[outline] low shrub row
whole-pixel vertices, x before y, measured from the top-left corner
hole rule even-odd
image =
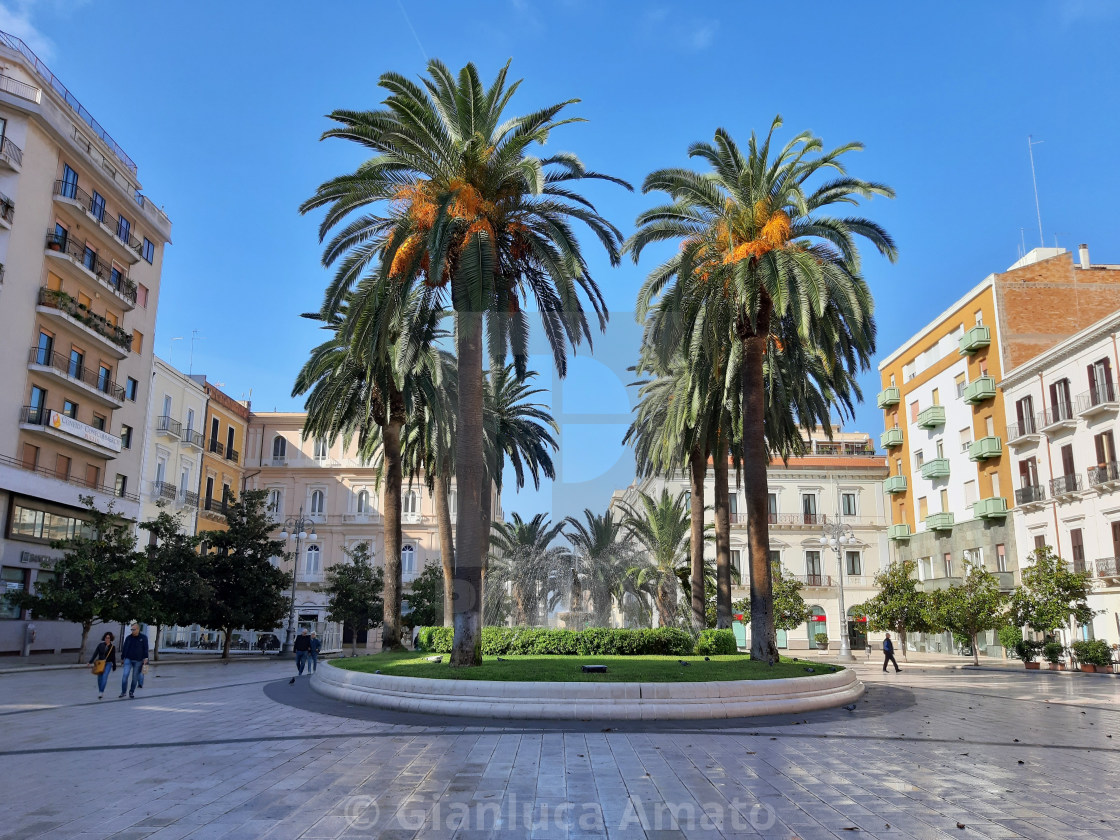
[[[737,645],[734,632],[728,629],[706,629],[701,632],[694,649],[697,655],[731,655],[737,653]]]
[[[482,631],[482,655],[657,655],[686,656],[701,652],[689,633],[675,628],[633,629],[590,628],[580,631],[559,629],[516,627],[485,627]],[[416,639],[420,648],[431,653],[451,653],[454,629],[443,627],[423,627]],[[735,643],[732,631],[705,631],[705,634],[724,634],[731,639],[730,649],[726,651],[726,641],[723,635],[709,637],[717,640],[721,650],[704,651],[705,655],[724,652],[735,653]]]

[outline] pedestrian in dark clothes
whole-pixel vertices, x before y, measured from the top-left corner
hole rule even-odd
[[[901,670],[898,665],[894,655],[894,646],[889,633],[887,633],[883,642],[884,661],[883,668],[883,673],[887,672],[887,663],[894,664],[895,673]]]

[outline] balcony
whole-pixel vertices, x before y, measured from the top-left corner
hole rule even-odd
[[[1042,413],[1040,420],[1041,431],[1049,437],[1055,436],[1074,429],[1077,423],[1076,417],[1073,412],[1071,403],[1065,402],[1056,405]]]
[[[239,454],[238,450],[232,448],[228,448],[225,454],[225,458],[235,463],[237,463],[239,459]]]
[[[973,442],[969,446],[969,458],[973,461],[981,461],[1002,456],[1002,444],[1001,439],[997,436],[987,436]]]
[[[156,430],[157,434],[176,439],[182,438],[182,430],[181,423],[168,416],[159,416],[156,422]]]
[[[115,459],[122,449],[120,438],[100,429],[80,422],[66,415],[37,406],[24,406],[21,411],[19,422],[20,429],[52,439],[54,442],[77,448],[100,459]]]
[[[977,404],[996,397],[996,384],[994,378],[989,376],[981,376],[966,385],[962,395],[964,402],[971,404]]]
[[[1113,461],[1108,463],[1089,468],[1087,472],[1090,487],[1102,491],[1110,491],[1120,487],[1120,463]]]
[[[205,448],[204,437],[202,433],[188,428],[185,432],[182,439],[185,444],[198,448],[200,450]]]
[[[888,494],[904,493],[907,489],[907,481],[905,475],[897,475],[887,478],[883,483],[884,491]]]
[[[110,323],[107,319],[91,312],[88,308],[64,292],[52,290],[42,287],[39,291],[37,310],[40,314],[57,321],[91,338],[99,349],[118,360],[126,358],[132,344],[132,337],[130,333]]]
[[[950,461],[946,458],[937,458],[926,462],[921,465],[921,474],[924,479],[929,480],[940,478],[948,477],[950,473]]]
[[[911,535],[909,524],[901,523],[903,524],[893,524],[888,527],[888,539],[896,541],[909,540]]]
[[[31,85],[6,75],[0,75],[0,91],[11,94],[26,100],[37,104],[41,103],[42,92],[40,88]]]
[[[211,440],[208,447],[208,451],[222,457],[225,455],[225,448],[223,444],[216,440]]]
[[[973,517],[980,519],[1001,519],[1006,518],[1008,512],[1006,500],[1002,497],[992,497],[977,501],[973,505]]]
[[[960,586],[963,582],[963,578],[956,576],[942,576],[944,577],[927,578],[918,582],[918,588],[924,592],[930,592],[948,589],[955,586]]]
[[[1049,485],[1051,497],[1058,501],[1075,495],[1083,490],[1083,484],[1081,476],[1077,474],[1061,476],[1050,481]]]
[[[191,491],[183,491],[181,495],[183,503],[188,506],[197,509],[199,505],[199,494]]]
[[[10,230],[14,220],[14,201],[6,195],[0,192],[0,228]]]
[[[139,502],[139,495],[134,493],[120,492],[114,487],[97,484],[92,484],[77,476],[62,474],[50,469],[26,462],[22,459],[5,456],[0,456],[0,465],[24,470],[48,478],[63,482],[84,489],[133,502]]]
[[[1046,491],[1044,486],[1040,485],[1027,485],[1015,491],[1016,506],[1026,509],[1042,504],[1046,498]]]
[[[52,230],[46,236],[46,255],[54,259],[55,263],[62,263],[72,267],[71,274],[88,282],[92,280],[96,283],[98,291],[103,289],[111,293],[129,310],[135,307],[137,299],[137,288],[135,283],[129,279],[123,270],[105,261],[91,250],[71,237]]]
[[[124,389],[101,372],[100,367],[96,372],[87,366],[73,362],[70,358],[58,353],[49,352],[44,349],[34,347],[29,350],[28,361],[29,369],[67,385],[74,386],[100,404],[112,408],[122,408],[124,403]]]
[[[969,355],[982,348],[989,346],[991,342],[990,328],[982,325],[977,325],[966,332],[959,340],[959,355]]]
[[[4,168],[17,173],[21,171],[22,165],[22,149],[5,136],[0,143],[0,168]]]
[[[1094,564],[1097,577],[1105,581],[1107,585],[1115,585],[1120,584],[1120,558],[1116,557],[1098,558]]]
[[[836,586],[830,575],[814,574],[808,574],[806,575],[791,575],[792,579],[796,580],[806,587],[821,588],[830,588]]]
[[[945,408],[941,405],[932,405],[920,412],[917,418],[917,426],[926,429],[930,429],[945,425]]]
[[[156,500],[162,500],[174,503],[178,497],[178,491],[176,485],[163,481],[155,481],[152,485],[152,498]]]
[[[928,515],[925,520],[926,530],[935,531],[945,531],[950,530],[954,527],[955,521],[954,514],[950,512],[942,512]]]
[[[880,444],[882,448],[887,449],[903,445],[903,432],[898,426],[885,430],[880,437]]]
[[[877,406],[881,409],[899,404],[900,400],[900,391],[898,387],[892,386],[886,388],[877,395]]]
[[[114,216],[105,209],[104,199],[91,196],[75,184],[57,180],[54,186],[54,197],[57,204],[66,211],[69,216],[81,224],[92,225],[97,232],[98,241],[107,246],[115,255],[131,264],[138,263],[142,250],[142,244],[131,232],[131,223],[127,220]]]
[[[1116,413],[1120,408],[1120,400],[1118,396],[1116,386],[1111,382],[1107,382],[1102,385],[1098,385],[1089,391],[1077,396],[1078,416],[1089,418],[1110,413]]]
[[[1040,437],[1034,417],[1026,417],[1023,422],[1009,424],[1007,430],[1008,446],[1013,449],[1020,449],[1039,443]]]
[[[1016,588],[1015,577],[1015,573],[1010,571],[995,571],[991,573],[997,578],[999,589],[1002,592],[1011,592]]]

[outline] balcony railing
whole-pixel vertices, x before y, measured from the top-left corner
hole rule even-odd
[[[943,512],[939,513],[931,514],[925,519],[926,528],[932,531],[950,530],[954,527],[955,521],[954,514],[950,512]]]
[[[1002,452],[1002,440],[997,436],[987,436],[973,442],[969,446],[969,456],[971,461],[980,461],[1001,456]]]
[[[187,491],[183,491],[182,495],[182,499],[185,505],[195,508],[198,508],[199,502],[199,495],[197,492]]]
[[[1107,557],[1098,559],[1094,563],[1098,577],[1106,578],[1120,578],[1120,558],[1116,557]]]
[[[135,502],[139,502],[139,495],[134,493],[118,492],[117,488],[88,482],[79,477],[66,475],[47,468],[28,463],[22,459],[5,456],[0,456],[0,464],[31,472],[76,486]],[[43,415],[47,412],[42,410]]]
[[[1067,563],[1069,570],[1075,573],[1083,573],[1087,571],[1092,573],[1092,564],[1086,562],[1085,558],[1075,558]]]
[[[187,429],[183,438],[184,442],[190,445],[197,447],[201,449],[204,448],[204,436],[201,432],[195,431],[191,429]]]
[[[41,89],[6,75],[0,75],[0,90],[14,95],[37,104],[41,102],[41,97],[42,93]]]
[[[1078,414],[1094,414],[1100,411],[1106,411],[1115,406],[1118,400],[1116,386],[1110,381],[1095,386],[1089,391],[1078,396],[1077,401]]]
[[[1049,484],[1051,496],[1056,498],[1060,496],[1081,491],[1083,488],[1083,482],[1080,474],[1074,474],[1057,477],[1051,480]]]
[[[880,446],[885,449],[901,446],[903,442],[903,431],[898,427],[893,427],[885,431],[880,437]]]
[[[897,405],[900,401],[900,391],[898,387],[894,386],[890,386],[881,391],[877,396],[877,407],[882,408]]]
[[[1015,495],[1016,504],[1020,506],[1044,501],[1046,497],[1046,491],[1044,486],[1040,485],[1028,485],[1016,490]]]
[[[100,370],[95,371],[85,365],[73,363],[70,358],[58,353],[50,352],[38,347],[32,347],[29,352],[28,363],[48,367],[63,373],[70,378],[79,381],[119,402],[123,402],[125,395],[124,388],[102,374]]]
[[[7,195],[0,193],[0,218],[10,226],[14,221],[14,201]]]
[[[949,476],[950,472],[950,461],[946,458],[937,458],[923,463],[920,468],[921,475],[923,479],[930,480]]]
[[[991,340],[989,327],[982,325],[978,325],[966,331],[959,341],[959,355],[969,355],[977,350],[990,345]]]
[[[46,425],[49,417],[50,410],[42,406],[23,406],[21,409],[19,423],[40,426]]]
[[[5,136],[0,143],[0,158],[9,163],[12,168],[18,168],[22,166],[22,149]]]
[[[225,455],[226,459],[231,461],[237,463],[239,459],[239,454],[238,450],[231,448],[227,448]]]
[[[979,403],[995,397],[996,393],[996,384],[993,377],[984,375],[978,378],[969,383],[964,389],[962,397],[965,402],[971,404]]]
[[[225,446],[220,442],[215,440],[211,440],[209,446],[209,451],[223,457],[225,453]]]
[[[161,481],[153,482],[153,497],[170,501],[176,501],[178,494],[177,487],[172,483]]]
[[[830,575],[816,574],[807,574],[805,575],[792,575],[791,577],[805,586],[816,587],[830,587],[835,586]]]
[[[1022,438],[1033,436],[1038,434],[1035,418],[1028,416],[1023,421],[1009,424],[1007,438],[1009,443],[1013,444]]]
[[[886,479],[883,484],[884,491],[889,494],[893,494],[906,492],[907,486],[907,481],[905,475],[895,475]]]
[[[1089,468],[1088,473],[1088,477],[1090,486],[1095,486],[1107,483],[1120,481],[1120,463],[1114,461],[1104,464]]]
[[[945,425],[945,407],[941,405],[931,405],[919,413],[917,419],[917,425],[921,428],[929,429]]]
[[[96,276],[99,280],[115,290],[126,300],[135,305],[137,298],[137,286],[127,276],[122,269],[114,269],[111,263],[107,263],[97,255],[88,250],[85,246],[74,241],[69,236],[59,233],[54,230],[48,230],[46,237],[46,246],[49,250],[64,253],[72,260],[80,264]]]
[[[132,344],[132,334],[108,322],[108,320],[91,312],[88,308],[66,293],[41,287],[37,305],[61,311],[98,333],[114,344],[126,350],[130,349]]]
[[[1040,417],[1040,424],[1043,431],[1053,428],[1061,428],[1076,423],[1071,402],[1064,402],[1055,405],[1043,412]]]
[[[142,243],[136,237],[131,235],[131,224],[126,221],[122,224],[121,219],[106,211],[103,199],[99,205],[92,196],[73,183],[56,179],[54,187],[54,195],[76,201],[85,209],[87,213],[111,231],[113,235],[120,243],[134,252],[139,256],[142,249]]]
[[[989,497],[991,498],[981,499],[973,504],[973,516],[980,519],[996,519],[1006,517],[1008,512],[1006,500],[1002,497]]]
[[[908,540],[911,535],[910,526],[904,522],[900,524],[893,524],[888,527],[888,539],[897,541],[900,540]]]
[[[158,416],[156,423],[156,431],[169,434],[177,437],[181,437],[182,431],[181,423],[169,416]]]

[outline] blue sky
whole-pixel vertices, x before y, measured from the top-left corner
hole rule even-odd
[[[520,113],[566,98],[583,99],[572,111],[589,122],[556,131],[549,146],[578,153],[588,165],[638,183],[652,168],[687,164],[685,148],[722,125],[741,141],[782,113],[785,137],[808,128],[832,145],[858,138],[868,148],[850,160],[853,173],[893,185],[897,200],[876,199],[863,209],[892,232],[902,252],[896,265],[867,253],[866,274],[876,296],[880,354],[885,355],[961,293],[1040,243],[1026,145],[1033,133],[1045,245],[1089,243],[1094,262],[1120,262],[1116,213],[1107,209],[1120,188],[1115,152],[1120,121],[1119,5],[1106,0],[825,4],[699,3],[607,3],[588,0],[463,2],[85,2],[1,0],[0,28],[25,37],[138,164],[145,191],[166,209],[175,227],[164,265],[156,350],[185,370],[195,329],[193,368],[260,410],[298,409],[290,384],[318,335],[298,314],[318,307],[328,274],[320,265],[316,218],[301,218],[295,210],[322,180],[358,165],[361,154],[340,141],[318,142],[330,109],[376,107],[382,97],[375,82],[386,69],[416,76],[431,55],[455,68],[473,60],[487,79],[510,57],[513,76],[526,79],[512,105]],[[605,506],[611,491],[633,479],[632,455],[619,444],[630,406],[625,369],[635,357],[638,333],[632,314],[635,292],[653,259],[611,270],[596,243],[587,242],[591,264],[612,311],[612,327],[591,356],[583,349],[563,384],[555,381],[547,357],[533,359],[562,426],[561,480],[538,493],[506,494],[505,510],[566,514]],[[588,190],[606,216],[625,231],[653,198],[601,185]],[[873,370],[863,380],[866,401],[848,428],[881,432],[882,417],[873,404],[879,381]]]

